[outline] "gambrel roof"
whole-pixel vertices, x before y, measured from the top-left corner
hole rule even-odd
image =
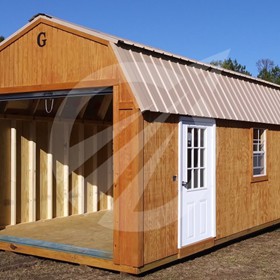
[[[179,56],[130,41],[76,25],[47,15],[39,14],[31,19],[30,23],[26,25],[23,29],[33,22],[41,18],[90,35],[110,43],[115,54],[142,112],[147,111],[223,119],[276,124],[280,124],[280,112],[279,108],[280,100],[280,86],[258,79],[234,72],[218,68],[214,66]],[[6,42],[6,39],[0,46]]]

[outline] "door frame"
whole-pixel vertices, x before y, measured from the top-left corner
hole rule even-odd
[[[212,236],[215,237],[216,235],[216,124],[215,119],[196,117],[180,117],[179,121],[178,136],[178,249],[183,248],[182,243],[182,221],[183,217],[182,208],[182,201],[183,197],[182,192],[182,181],[183,155],[182,151],[183,147],[183,124],[194,125],[200,125],[211,126],[213,131],[212,136],[213,137],[212,142],[212,150],[211,157],[209,160],[208,164],[211,164],[213,168],[212,173],[211,179],[212,189],[212,204],[213,202],[212,211]]]

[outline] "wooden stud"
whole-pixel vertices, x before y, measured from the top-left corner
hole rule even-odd
[[[97,174],[96,170],[97,168],[97,155],[94,151],[97,146],[97,125],[91,125],[85,124],[85,144],[84,148],[85,156],[85,177],[86,197],[87,197],[86,201],[87,203],[86,208],[86,212],[98,212],[98,197]]]
[[[83,125],[79,125],[78,128],[79,137],[78,150],[78,161],[80,165],[79,167],[78,176],[78,214],[83,214],[85,210],[85,203],[84,205],[85,200],[85,196],[84,179],[84,133],[84,127]]]
[[[97,115],[101,120],[105,120],[104,119],[106,115],[113,98],[111,94],[109,95],[105,95],[103,98],[103,100],[100,107],[98,112]]]
[[[51,144],[52,146],[52,142],[50,138],[47,140],[49,141],[48,145],[47,158],[47,219],[49,219],[53,218],[53,154],[51,153],[52,149]],[[51,133],[51,124],[48,124],[48,135],[52,134]]]
[[[11,225],[15,225],[16,223],[16,215],[17,201],[16,197],[17,171],[17,136],[16,123],[15,121],[11,121],[11,163],[10,161],[11,167]]]
[[[29,222],[32,222],[36,220],[36,213],[35,209],[36,197],[36,169],[36,144],[35,139],[36,135],[35,131],[35,127],[34,123],[30,123],[30,134],[28,154],[29,154],[29,158],[28,162],[29,166],[29,177],[28,175],[29,181]]]
[[[69,130],[69,126],[68,124],[64,124],[64,139],[63,156],[64,160],[63,173],[63,202],[64,208],[63,206],[64,215],[65,217],[69,215],[69,144],[69,140],[70,135]]]
[[[11,221],[12,200],[11,193],[11,163],[10,165],[11,159],[11,125],[10,121],[4,121],[0,123],[0,157],[1,161],[0,176],[0,227],[4,227],[10,225]]]
[[[20,137],[21,145],[21,158],[19,162],[21,167],[20,175],[21,175],[20,191],[19,193],[21,197],[21,216],[20,223],[26,222],[30,222],[33,217],[30,213],[30,209],[33,210],[33,206],[30,206],[31,199],[30,194],[30,190],[32,190],[33,186],[30,181],[33,177],[32,171],[30,169],[30,159],[33,160],[33,155],[30,151],[30,148],[34,148],[30,143],[29,139],[30,135],[30,124],[27,122],[21,122],[22,128]]]

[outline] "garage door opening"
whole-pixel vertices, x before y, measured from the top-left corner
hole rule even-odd
[[[103,258],[111,258],[113,247],[113,130],[113,102],[112,88],[98,89],[24,94],[26,95],[13,95],[12,99],[0,102],[0,157],[3,164],[0,173],[0,241],[8,241],[50,248],[60,246],[59,250],[75,252],[83,251],[90,255],[95,253]]]

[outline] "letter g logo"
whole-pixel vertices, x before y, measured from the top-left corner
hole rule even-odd
[[[41,34],[40,32],[37,38],[37,43],[39,47],[43,47],[45,46],[47,41],[46,37],[46,33],[45,32],[41,32]]]

